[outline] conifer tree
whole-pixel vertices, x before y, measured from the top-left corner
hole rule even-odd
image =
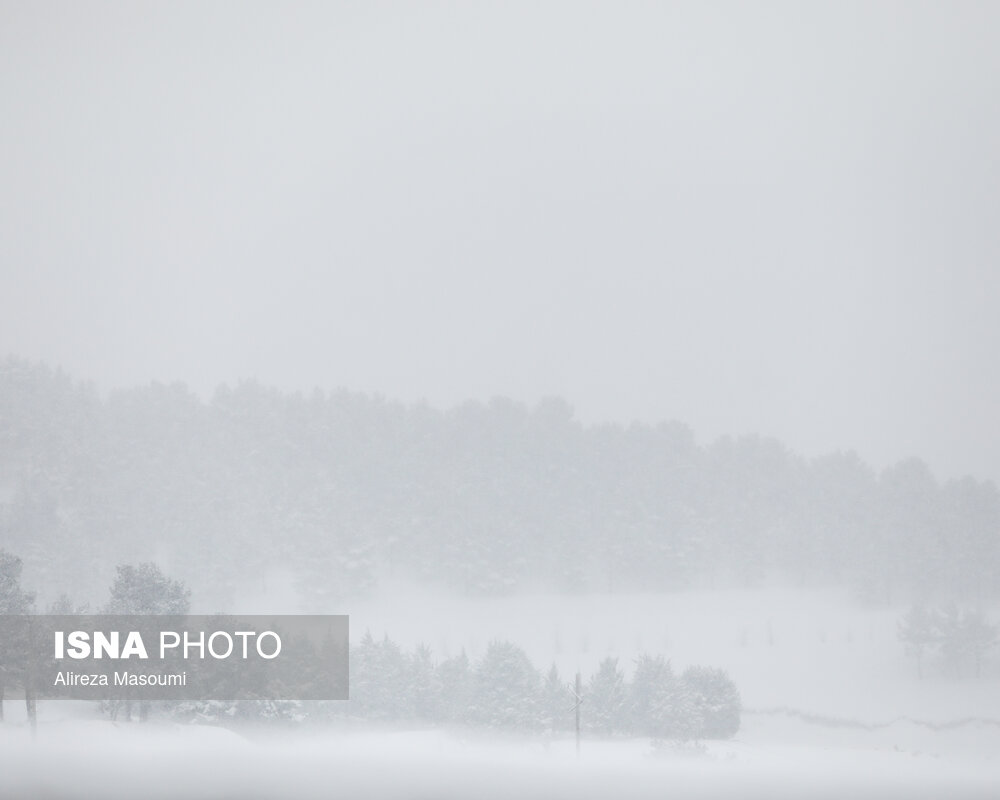
[[[597,671],[591,677],[585,693],[585,702],[582,708],[585,726],[590,731],[607,736],[624,730],[624,712],[626,704],[626,688],[623,671],[618,667],[618,660],[608,656],[601,662]]]
[[[554,732],[562,732],[571,730],[574,723],[574,709],[575,699],[569,686],[561,678],[554,662],[544,680],[542,691],[542,721],[545,728]]]

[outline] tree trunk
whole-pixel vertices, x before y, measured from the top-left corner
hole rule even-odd
[[[33,681],[29,679],[25,685],[25,704],[28,721],[33,735],[35,734],[37,727],[37,721],[36,694]]]

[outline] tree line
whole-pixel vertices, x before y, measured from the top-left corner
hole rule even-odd
[[[954,677],[981,676],[985,660],[1000,640],[999,628],[990,622],[983,612],[977,609],[963,609],[952,603],[939,608],[922,603],[914,605],[898,622],[898,635],[904,646],[907,655],[914,659],[918,677],[923,678],[927,660],[933,660],[943,673]]]
[[[677,674],[664,656],[643,654],[636,659],[630,679],[615,658],[607,657],[576,693],[575,684],[561,675],[554,663],[546,673],[536,668],[522,648],[510,641],[492,640],[480,658],[472,661],[465,653],[438,661],[424,644],[407,652],[387,636],[376,638],[368,631],[350,653],[350,701],[303,703],[241,692],[225,700],[212,699],[179,704],[170,712],[179,720],[218,723],[273,721],[292,723],[315,721],[354,721],[372,724],[431,726],[457,726],[501,732],[567,734],[575,730],[578,712],[581,731],[591,737],[633,736],[680,742],[731,738],[739,731],[742,707],[739,691],[724,669],[694,665]]]
[[[722,669],[694,665],[678,675],[663,655],[638,656],[631,679],[627,679],[616,658],[606,658],[580,692],[561,677],[554,663],[544,677],[520,647],[510,641],[491,641],[482,657],[473,663],[465,653],[437,662],[428,647],[420,645],[407,653],[386,635],[378,640],[368,631],[350,652],[350,700],[306,703],[283,697],[271,685],[257,684],[239,671],[214,671],[210,700],[154,704],[179,719],[207,722],[294,721],[341,719],[436,725],[465,725],[488,730],[556,733],[574,730],[578,708],[584,731],[604,736],[631,735],[683,741],[733,737],[740,727],[741,699],[735,684]],[[119,565],[102,613],[136,615],[185,615],[189,610],[190,591],[180,582],[169,578],[153,563]],[[0,550],[0,616],[35,613],[34,596],[21,587],[21,563],[17,557]],[[3,712],[3,687],[10,681],[23,687],[30,720],[34,724],[36,694],[46,694],[32,683],[25,664],[17,659],[22,649],[9,640],[0,649],[0,720]],[[109,691],[102,706],[112,719],[131,720],[134,712],[129,694]],[[45,611],[56,614],[82,614],[87,612],[64,596]],[[147,701],[134,703],[140,720],[147,718],[151,707]]]
[[[80,615],[88,613],[87,605],[75,605],[65,593],[41,610],[37,606],[35,593],[24,588],[22,582],[23,564],[19,557],[0,548],[0,683],[0,721],[3,721],[5,694],[8,686],[17,686],[23,693],[29,723],[34,726],[37,719],[37,697],[53,691],[51,687],[38,686],[36,681],[37,665],[32,662],[37,654],[51,651],[51,642],[39,642],[30,622],[30,616],[40,612],[53,615]],[[106,602],[99,613],[115,615],[183,615],[188,613],[190,605],[190,590],[179,581],[166,577],[154,563],[145,563],[137,565],[118,565]],[[128,717],[132,716],[131,702],[120,695],[108,697],[104,705],[114,719],[124,704]],[[148,704],[142,703],[136,705],[140,717],[145,718],[149,710]]]
[[[723,670],[695,665],[677,674],[664,656],[643,654],[636,659],[630,679],[614,658],[606,658],[577,694],[573,683],[562,676],[554,664],[543,674],[515,642],[492,640],[481,657],[473,663],[464,652],[436,663],[428,647],[419,645],[407,653],[387,636],[377,639],[368,632],[351,652],[351,701],[340,713],[369,720],[463,724],[495,730],[570,732],[575,728],[578,703],[582,730],[600,736],[626,735],[678,740],[729,738],[740,729],[741,700],[737,687]]]
[[[232,607],[234,598],[266,590],[275,575],[290,575],[303,609],[330,611],[342,597],[366,592],[388,576],[444,585],[461,592],[493,594],[520,591],[669,591],[686,587],[752,586],[767,582],[848,585],[863,599],[881,603],[956,600],[973,604],[997,597],[1000,571],[1000,499],[995,484],[970,478],[939,483],[922,461],[910,458],[877,474],[850,451],[805,460],[773,439],[742,435],[699,445],[688,427],[675,421],[656,425],[580,425],[564,400],[548,399],[531,408],[502,398],[443,410],[345,391],[287,394],[250,381],[221,388],[205,402],[181,385],[154,384],[101,397],[90,387],[41,365],[10,358],[0,362],[0,545],[20,554],[37,587],[63,587],[76,597],[94,599],[113,577],[113,563],[156,560],[194,589],[202,607]]]

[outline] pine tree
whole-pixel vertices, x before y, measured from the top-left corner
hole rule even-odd
[[[681,677],[681,682],[692,699],[694,713],[693,718],[698,724],[697,736],[701,738],[718,739],[733,737],[739,730],[742,705],[738,689],[723,669],[700,666],[692,666],[685,670]]]
[[[574,715],[575,699],[569,686],[561,680],[557,667],[553,663],[544,681],[542,689],[542,706],[543,724],[546,729],[555,732],[562,732],[572,730],[574,723]]]
[[[669,661],[660,655],[654,656],[643,654],[637,660],[633,679],[629,685],[627,716],[630,730],[637,734],[650,736],[660,739],[689,739],[695,737],[700,727],[700,722],[697,718],[694,700],[688,689],[675,675]]]
[[[407,692],[411,699],[412,712],[416,719],[427,722],[437,722],[441,715],[441,686],[430,649],[421,642],[407,660],[408,672],[408,683]]]
[[[967,611],[960,616],[955,638],[955,642],[958,651],[956,656],[972,663],[974,672],[976,678],[981,677],[983,660],[987,654],[998,642],[998,631],[996,626],[990,624],[981,612],[975,611]]]
[[[600,664],[597,672],[592,675],[586,689],[583,710],[584,724],[588,730],[607,736],[625,730],[624,713],[626,701],[626,687],[623,673],[616,658],[607,657]]]
[[[475,670],[470,718],[474,722],[494,729],[528,730],[537,729],[541,722],[541,678],[521,648],[507,641],[493,641],[488,646],[485,654]]]
[[[28,614],[34,606],[34,595],[23,590],[20,583],[23,566],[21,559],[0,548],[0,615]]]
[[[188,614],[190,602],[190,591],[182,582],[166,577],[155,563],[146,562],[136,565],[119,565],[116,569],[116,576],[110,590],[110,598],[104,609],[104,614],[141,616],[154,615],[182,616]],[[116,719],[120,710],[124,709],[127,721],[131,719],[133,690],[124,689],[112,693],[106,707],[112,718]],[[158,634],[155,626],[145,627],[141,621],[133,621],[131,626],[140,632],[144,640],[155,640]],[[145,721],[149,711],[149,701],[142,700],[139,704],[140,720]]]
[[[936,628],[940,653],[945,663],[945,668],[954,675],[960,677],[964,674],[965,648],[962,613],[956,604],[952,603],[937,612],[936,617]]]
[[[915,659],[917,670],[918,678],[923,678],[923,660],[925,656],[940,640],[940,617],[933,610],[921,604],[913,606],[910,610],[898,623],[898,636],[904,643],[906,654]]]
[[[45,613],[49,615],[72,616],[85,615],[88,611],[88,607],[86,604],[78,606],[73,603],[69,596],[65,593],[61,593],[46,609]]]
[[[180,582],[166,577],[155,563],[145,562],[136,566],[128,565],[119,565],[116,569],[116,577],[111,589],[110,598],[103,613],[112,614],[145,615],[184,615],[188,613],[190,602],[190,591]]]
[[[438,664],[435,672],[440,691],[440,719],[446,722],[454,723],[466,721],[469,715],[472,699],[473,677],[468,657],[464,650],[459,654]]]
[[[367,719],[385,721],[403,719],[411,715],[412,695],[407,692],[407,661],[399,646],[385,635],[381,641],[376,642],[370,631],[366,631],[358,647],[350,649],[350,687],[352,711]]]
[[[2,635],[3,648],[0,652],[0,720],[3,720],[3,703],[6,684],[13,680],[20,680],[25,686],[25,696],[29,719],[34,725],[34,694],[32,690],[30,677],[26,672],[25,658],[30,642],[30,632],[20,619],[4,620]],[[34,607],[34,595],[23,590],[20,582],[23,566],[20,558],[0,548],[0,617],[31,614]]]

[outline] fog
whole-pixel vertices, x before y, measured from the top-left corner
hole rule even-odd
[[[774,435],[808,455],[852,447],[879,467],[918,454],[942,477],[1000,477],[1000,439],[991,421],[1000,383],[996,357],[998,169],[994,150],[1000,134],[997,8],[990,4],[670,4],[508,3],[482,6],[343,4],[122,4],[4,3],[0,37],[0,271],[0,340],[3,350],[61,366],[106,388],[182,380],[207,397],[220,382],[252,377],[286,389],[349,388],[442,407],[499,394],[532,403],[549,394],[567,397],[585,421],[682,419],[704,438],[745,431]]]
[[[214,3],[0,3],[0,613],[11,620],[46,615],[349,614],[350,699],[304,700],[285,684],[253,684],[235,668],[183,703],[106,693],[97,699],[38,685],[30,638],[0,640],[0,796],[7,797],[766,797],[1000,796],[1000,444],[999,275],[1000,7],[983,3]]]
[[[916,763],[904,757],[873,753],[825,760],[793,748],[761,755],[735,746],[742,760],[727,754],[714,761],[665,762],[645,756],[626,746],[611,747],[582,763],[568,750],[507,741],[455,740],[432,734],[331,735],[264,743],[217,735],[210,731],[144,729],[124,744],[113,730],[100,730],[93,752],[83,757],[78,742],[66,738],[26,747],[4,742],[10,753],[30,768],[44,773],[54,755],[76,781],[50,773],[25,785],[20,774],[0,776],[6,796],[133,798],[138,789],[144,797],[324,797],[337,796],[386,798],[431,796],[446,798],[487,797],[662,797],[666,787],[692,798],[842,798],[932,798],[944,796],[995,797],[996,776],[980,764],[967,765]],[[93,736],[96,732],[81,725],[73,730],[74,736]]]

